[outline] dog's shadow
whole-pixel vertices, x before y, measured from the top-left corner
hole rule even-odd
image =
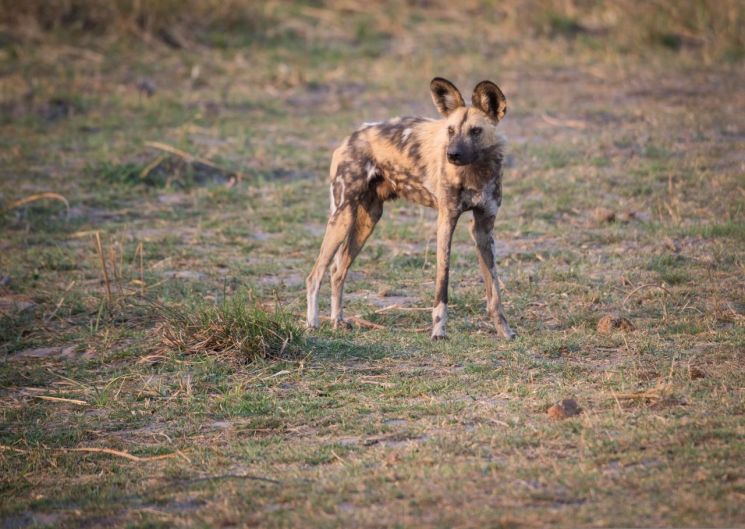
[[[306,346],[313,358],[317,360],[337,361],[354,360],[378,360],[393,356],[399,356],[401,351],[381,344],[373,343],[359,343],[353,335],[340,334],[336,336],[324,335],[311,335],[306,338]]]

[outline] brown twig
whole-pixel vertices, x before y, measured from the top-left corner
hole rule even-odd
[[[88,402],[82,400],[57,397],[42,395],[37,395],[33,397],[40,399],[57,402],[63,402],[87,406]]]
[[[76,281],[72,280],[67,286],[64,290],[64,292],[62,296],[56,305],[54,309],[49,315],[44,318],[44,321],[49,322],[56,314],[59,310],[63,304],[65,300],[67,294],[74,285],[75,285]]]
[[[564,126],[577,129],[583,129],[586,127],[586,123],[578,120],[562,120],[552,117],[545,113],[544,112],[541,116],[544,121],[549,124],[555,126]]]
[[[60,201],[65,205],[67,217],[68,215],[69,217],[70,207],[69,203],[65,197],[57,193],[49,192],[42,192],[44,193],[33,194],[24,198],[15,201],[6,206],[6,210],[14,209],[23,205],[33,202],[45,199],[50,199]]]
[[[107,448],[85,447],[79,447],[77,448],[69,448],[51,449],[54,451],[66,453],[71,452],[101,453],[123,458],[135,462],[147,462],[168,459],[176,457],[181,457],[191,464],[191,461],[184,453],[179,450],[173,453],[154,456],[137,456],[123,451]],[[4,445],[0,445],[0,450],[4,450],[13,451],[19,453],[30,453],[30,450],[24,450],[9,446]]]
[[[637,292],[645,288],[657,288],[663,290],[665,293],[670,294],[670,291],[664,287],[660,285],[654,284],[648,283],[650,284],[642,284],[635,288],[626,296],[622,302],[623,307],[631,297]]]
[[[612,392],[615,399],[629,400],[640,399],[659,399],[663,398],[670,388],[670,384],[660,384],[650,389],[627,393],[618,393]]]
[[[84,447],[78,448],[59,449],[60,451],[67,452],[76,452],[103,453],[119,457],[136,462],[143,462],[160,460],[178,457],[185,457],[182,455],[180,456],[178,452],[176,453],[165,454],[154,456],[147,456],[143,457],[134,455],[127,452],[106,448]]]
[[[148,146],[168,153],[179,157],[190,163],[196,162],[214,169],[228,173],[231,171],[228,171],[210,161],[193,155],[170,145],[159,142],[149,141],[144,144]]]
[[[139,175],[139,178],[142,180],[146,179],[149,174],[159,165],[167,158],[164,156],[159,156],[145,167],[142,170]]]
[[[23,453],[25,454],[30,452],[27,450],[20,449],[13,447],[5,445],[0,445],[0,450],[12,451],[18,453]]]
[[[97,248],[100,259],[104,277],[108,300],[110,305],[113,303],[108,273],[100,236],[100,232],[97,230],[95,235],[96,239]]]
[[[140,277],[141,285],[141,295],[145,293],[144,269],[144,249],[142,241],[140,241],[138,246],[139,258]]]

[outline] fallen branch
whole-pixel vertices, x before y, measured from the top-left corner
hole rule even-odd
[[[64,398],[60,397],[56,397],[44,395],[37,395],[33,397],[40,399],[49,401],[60,402],[72,403],[73,404],[85,406],[90,405],[86,401],[75,399]]]

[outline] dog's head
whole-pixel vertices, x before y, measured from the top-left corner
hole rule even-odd
[[[501,141],[496,131],[496,126],[506,113],[506,98],[497,85],[490,81],[483,81],[477,84],[473,91],[471,107],[467,107],[462,96],[458,90],[450,81],[439,77],[432,80],[430,86],[433,101],[439,112],[446,118],[447,134],[447,144],[446,155],[449,163],[461,166],[477,162],[490,152],[494,146]]]

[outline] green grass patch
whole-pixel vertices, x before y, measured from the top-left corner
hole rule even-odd
[[[729,221],[724,223],[719,223],[694,226],[687,229],[684,233],[691,235],[698,235],[707,238],[715,239],[716,238],[729,238],[741,241],[745,241],[745,222],[737,221]]]
[[[269,311],[241,297],[232,297],[217,305],[197,306],[186,310],[161,306],[157,308],[163,320],[162,333],[162,347],[168,350],[174,350],[184,353],[216,354],[221,357],[244,363],[263,358],[279,359],[296,357],[302,354],[302,347],[304,343],[302,332],[296,324],[293,316],[280,309]]]

